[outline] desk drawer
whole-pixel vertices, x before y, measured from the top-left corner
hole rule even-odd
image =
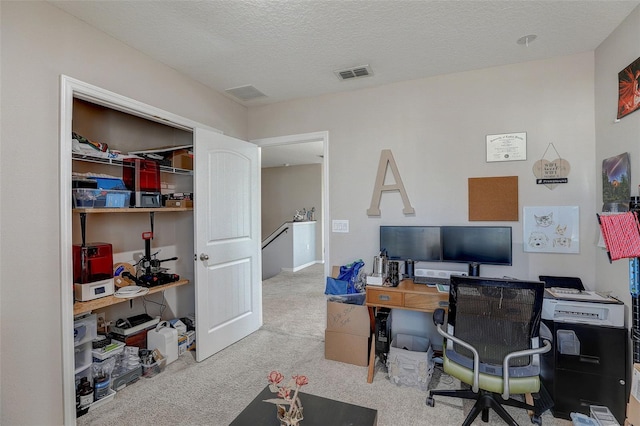
[[[403,306],[403,294],[399,292],[392,291],[388,291],[385,289],[372,289],[368,288],[366,295],[367,299],[366,302],[376,304],[389,305],[401,307]]]
[[[432,294],[422,294],[408,293],[404,295],[404,307],[411,309],[414,309],[432,312],[439,308],[447,308],[448,304],[448,294],[444,294],[444,297],[437,297]]]

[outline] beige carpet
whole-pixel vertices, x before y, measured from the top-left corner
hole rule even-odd
[[[196,363],[191,352],[182,356],[162,373],[151,379],[143,378],[119,392],[113,401],[78,418],[77,425],[228,425],[265,386],[268,373],[272,370],[280,370],[284,375],[303,374],[308,376],[309,384],[303,388],[305,392],[350,403],[378,409],[378,426],[415,425],[461,425],[471,404],[438,396],[434,408],[425,405],[426,392],[416,388],[396,386],[389,381],[384,368],[378,363],[373,384],[366,383],[367,367],[360,367],[324,359],[324,331],[326,318],[323,268],[319,264],[295,273],[284,273],[263,282],[264,325],[260,330],[200,363]],[[432,384],[434,388],[452,387],[457,384],[448,376],[442,375],[436,370]],[[571,422],[554,418],[547,411],[542,417],[543,425],[571,426]],[[521,425],[531,424],[525,410],[508,409]],[[491,412],[489,425],[503,425],[503,421]],[[477,419],[474,425],[488,425]]]

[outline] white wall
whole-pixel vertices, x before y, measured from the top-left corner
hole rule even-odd
[[[347,264],[358,258],[365,259],[367,271],[378,248],[378,226],[385,224],[418,225],[459,225],[468,223],[467,182],[468,177],[519,176],[520,215],[524,206],[576,205],[580,207],[580,254],[527,254],[523,252],[522,222],[471,222],[478,225],[498,223],[514,227],[514,261],[512,267],[482,266],[483,275],[535,278],[540,274],[580,276],[589,288],[595,288],[594,260],[596,249],[595,195],[599,176],[594,172],[595,154],[594,105],[594,56],[592,52],[566,57],[435,77],[338,94],[249,108],[250,139],[328,129],[331,139],[329,158],[329,191],[330,219],[349,219],[350,233],[331,233],[329,265]],[[380,153],[384,149],[391,149],[410,200],[416,212],[414,216],[403,216],[400,195],[391,193],[383,194],[380,218],[367,217],[366,211],[370,205]],[[485,135],[508,132],[527,132],[527,161],[485,163]],[[568,183],[551,190],[535,183],[532,166],[541,157],[551,142],[561,155],[572,164]],[[447,269],[465,269],[462,265],[446,264]]]
[[[294,222],[293,224],[293,270],[296,271],[313,263],[317,260],[315,247],[316,245],[316,230],[318,222],[312,221],[305,222]]]
[[[322,235],[322,223],[323,219],[322,212],[322,163],[296,166],[263,168],[261,172],[262,186],[261,192],[262,212],[262,236],[263,240],[279,227],[286,221],[292,221],[297,210],[308,209],[315,207],[314,219],[318,222],[315,238],[316,244],[315,251],[317,260],[323,260]]]
[[[618,73],[640,56],[640,7],[637,7],[628,17],[595,51],[595,95],[596,103],[595,118],[596,140],[596,155],[594,167],[597,177],[595,211],[600,212],[602,208],[602,180],[600,176],[604,159],[626,152],[630,153],[631,167],[631,196],[639,195],[637,189],[640,182],[640,111],[636,111],[616,122],[618,94]],[[604,251],[599,249],[596,255],[596,279],[599,289],[614,291],[630,307],[628,260],[623,259],[610,263]]]
[[[1,14],[0,37],[2,54],[0,71],[2,94],[0,109],[3,124],[0,133],[0,198],[2,205],[0,228],[0,284],[0,332],[2,348],[0,363],[0,424],[15,425],[63,424],[60,295],[60,203],[59,184],[59,77],[64,74],[219,129],[232,136],[247,140],[246,108],[160,64],[44,2],[0,2]]]

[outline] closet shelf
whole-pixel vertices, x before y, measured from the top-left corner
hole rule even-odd
[[[88,214],[111,213],[137,213],[160,212],[175,212],[192,211],[194,207],[165,207],[145,208],[141,208],[132,207],[128,208],[74,208],[73,211],[75,213]]]
[[[105,297],[85,302],[76,301],[74,304],[74,316],[84,313],[116,304],[133,299],[119,298],[112,296],[107,296]],[[149,295],[171,288],[181,286],[189,283],[189,280],[184,279],[174,282],[149,288]]]
[[[107,158],[86,154],[72,153],[72,160],[87,162],[103,164],[118,166],[124,165],[122,159]],[[193,170],[189,170],[160,165],[160,171],[163,172],[193,176]]]

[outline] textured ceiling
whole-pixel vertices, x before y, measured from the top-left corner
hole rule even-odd
[[[249,107],[288,100],[371,87],[401,81],[592,51],[624,20],[640,1],[591,0],[533,1],[529,0],[475,1],[379,0],[298,0],[130,1],[95,0],[91,1],[49,1],[54,5],[134,48]],[[317,163],[321,161],[322,143],[263,148],[263,167]],[[373,76],[343,81],[339,80],[333,71],[369,64],[373,71]],[[267,96],[242,102],[224,90],[250,85]],[[517,43],[518,38],[535,33],[538,38],[527,46]]]
[[[240,103],[249,106],[345,91],[437,75],[592,51],[624,20],[640,1],[590,0],[535,1],[519,0],[487,1],[367,0],[311,0],[115,1],[50,1],[55,5],[142,52],[223,93],[227,89],[250,85],[268,96]],[[374,76],[340,82],[333,71],[367,64],[373,68]],[[527,47],[516,43],[519,37],[535,33],[538,38]]]

